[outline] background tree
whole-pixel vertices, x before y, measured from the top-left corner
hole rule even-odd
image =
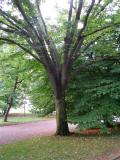
[[[120,2],[116,0],[115,1],[103,0],[98,1],[92,0],[88,3],[87,1],[79,0],[78,1],[70,0],[70,6],[68,12],[67,10],[68,16],[64,25],[65,31],[61,40],[60,45],[58,45],[50,35],[48,29],[42,16],[40,6],[42,0],[36,0],[33,2],[29,0],[23,1],[25,0],[11,0],[8,5],[12,6],[12,11],[4,11],[4,8],[2,6],[5,2],[1,5],[0,13],[1,17],[1,35],[0,40],[12,44],[16,44],[26,52],[35,58],[38,62],[42,63],[48,74],[52,87],[54,94],[56,106],[56,115],[57,127],[56,134],[61,135],[68,135],[69,131],[67,122],[67,118],[65,102],[65,90],[67,86],[69,80],[71,76],[71,70],[72,66],[78,57],[82,56],[86,49],[106,33],[113,29],[120,24],[119,19],[119,8]],[[110,21],[101,20],[101,16],[105,17],[109,16]],[[14,11],[18,11],[20,15],[18,16],[14,16]],[[115,7],[116,11],[110,12],[107,10],[114,10]],[[80,28],[79,25],[81,22],[82,26]]]
[[[4,121],[7,122],[8,115],[12,107],[20,107],[20,104],[22,100],[21,97],[23,92],[22,92],[24,87],[27,80],[26,77],[27,77],[25,72],[26,70],[26,62],[28,61],[23,58],[23,54],[19,51],[18,47],[10,46],[6,45],[2,45],[0,49],[1,53],[2,53],[0,57],[1,62],[0,67],[0,75],[1,73],[0,79],[1,83],[0,92],[0,101],[1,99],[2,106],[4,113]]]

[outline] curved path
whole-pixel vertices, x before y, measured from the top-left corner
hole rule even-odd
[[[50,136],[54,135],[56,127],[56,124],[54,119],[49,119],[51,120],[46,120],[42,121],[27,123],[19,124],[15,125],[7,126],[0,127],[0,144],[7,144],[11,143],[25,139],[31,138],[37,136]],[[112,153],[109,155],[101,155],[100,157],[96,157],[96,160],[120,160],[120,149],[116,150],[118,151]],[[74,131],[75,127],[74,125],[69,125],[70,130],[73,131]]]
[[[31,138],[37,136],[50,136],[54,134],[55,133],[56,125],[54,118],[49,120],[38,121],[36,122],[26,123],[14,125],[8,126],[4,126],[0,127],[0,144],[5,144],[12,143],[16,141],[18,141],[24,139]],[[73,125],[69,125],[71,131],[72,130],[76,127]]]

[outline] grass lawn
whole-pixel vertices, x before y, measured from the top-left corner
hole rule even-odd
[[[111,135],[107,136],[88,136],[84,137],[80,136],[62,137],[42,137],[34,138],[30,140],[21,141],[14,144],[4,145],[0,146],[0,160],[95,160],[95,157],[98,156],[102,154],[110,153],[116,149],[120,148],[120,136],[118,135]]]
[[[46,118],[42,118],[31,116],[25,116],[27,117],[21,116],[23,117],[20,116],[18,117],[8,117],[8,122],[3,122],[3,117],[0,117],[0,126],[7,125],[20,123],[29,122],[41,120]]]

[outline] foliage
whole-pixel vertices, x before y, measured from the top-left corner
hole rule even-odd
[[[115,118],[120,116],[120,83],[119,81],[120,77],[120,73],[119,50],[119,44],[117,40],[116,31],[114,35],[112,32],[110,37],[110,33],[107,37],[105,36],[104,35],[103,40],[99,40],[97,44],[92,47],[90,47],[88,51],[86,53],[86,57],[84,57],[78,61],[74,67],[76,67],[81,64],[81,68],[78,70],[78,74],[76,78],[74,78],[67,91],[67,102],[69,105],[69,120],[73,123],[78,124],[80,129],[91,128],[97,127],[101,128],[103,132],[107,132],[107,127],[114,126],[118,124],[114,122]],[[109,46],[106,45],[106,39],[108,42]],[[115,47],[112,46],[115,45]]]
[[[1,63],[1,67],[0,74],[1,72],[0,80],[1,78],[0,93],[0,107],[2,111],[6,110],[8,106],[8,101],[9,97],[14,93],[12,93],[16,77],[19,77],[19,81],[21,81],[21,82],[18,86],[16,91],[14,95],[14,102],[12,107],[17,108],[21,106],[24,102],[24,98],[25,100],[27,96],[28,97],[32,106],[30,107],[32,107],[31,112],[36,113],[40,116],[44,116],[50,113],[54,110],[54,104],[52,100],[52,96],[53,96],[50,90],[50,86],[48,80],[48,78],[42,66],[37,62],[33,59],[32,58],[31,60],[29,56],[24,56],[24,55],[21,50],[20,50],[16,47],[12,46],[4,45],[0,47],[1,51],[1,58],[0,56]]]
[[[40,67],[40,64],[33,60],[33,62],[29,64],[32,65],[31,73],[30,74],[32,75],[31,80],[29,85],[29,89],[28,94],[30,101],[32,105],[32,107],[31,111],[39,116],[43,116],[48,115],[48,114],[53,112],[55,109],[53,99],[53,94],[50,88],[49,79],[48,81],[48,76],[47,76],[45,71],[41,65]]]
[[[10,97],[13,97],[13,102],[12,107],[16,108],[21,106],[23,102],[24,89],[26,85],[27,77],[26,71],[27,59],[23,58],[23,54],[21,52],[18,48],[13,46],[4,45],[0,47],[1,52],[0,59],[1,62],[0,67],[0,84],[1,82],[0,89],[0,104],[1,102],[0,108],[4,111],[8,108],[9,100],[10,102]],[[13,92],[15,83],[17,78],[17,83],[18,83],[16,87],[17,87],[14,94]]]

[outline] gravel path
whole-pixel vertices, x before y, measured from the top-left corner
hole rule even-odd
[[[6,126],[0,127],[0,144],[6,144],[13,143],[13,142],[25,139],[31,138],[37,136],[49,136],[54,135],[56,127],[56,124],[54,119],[50,119],[52,120],[47,120],[36,122],[27,123],[14,125],[8,126]],[[75,128],[73,125],[69,125],[71,131],[72,130]]]

